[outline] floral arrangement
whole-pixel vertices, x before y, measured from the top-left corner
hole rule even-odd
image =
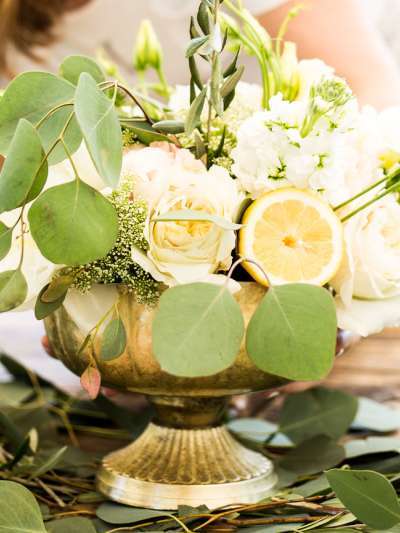
[[[262,370],[290,379],[319,379],[329,371],[334,357],[337,325],[365,336],[400,322],[400,209],[398,196],[400,169],[399,110],[393,109],[379,113],[371,108],[361,108],[346,82],[321,60],[297,60],[295,44],[283,41],[286,27],[298,9],[290,11],[274,41],[242,5],[234,0],[201,0],[197,15],[191,19],[187,52],[189,85],[171,87],[164,76],[162,48],[148,21],[143,23],[134,49],[134,66],[140,83],[131,89],[108,58],[67,57],[56,75],[43,72],[26,72],[12,81],[0,99],[0,152],[6,157],[0,176],[0,313],[34,306],[36,317],[41,320],[63,305],[88,335],[83,345],[95,345],[97,334],[102,331],[101,357],[112,361],[125,350],[126,332],[117,310],[122,293],[134,292],[139,302],[158,306],[153,333],[154,354],[167,372],[188,377],[214,374],[231,365],[246,332],[235,296],[241,282],[253,280],[269,289],[247,328],[246,346],[250,357]],[[241,82],[244,70],[240,63],[240,53],[249,53],[260,66],[261,84]],[[157,83],[147,81],[148,70],[156,71]],[[207,82],[200,66],[210,70]]]

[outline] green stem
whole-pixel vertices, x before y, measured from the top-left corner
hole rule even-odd
[[[56,111],[65,107],[73,106],[73,102],[66,102],[61,104],[60,104],[53,108],[41,118],[35,126],[35,129],[39,129],[47,119],[51,117]]]
[[[334,212],[340,210],[359,198],[363,196],[383,183],[389,181],[395,177],[399,174],[400,174],[400,170],[397,170],[397,171],[390,175],[383,178],[349,199],[334,207],[333,208]]]
[[[61,143],[63,147],[69,161],[73,170],[75,177],[75,178],[78,182],[80,181],[80,177],[76,166],[74,162],[71,154],[65,142],[64,138],[61,138]]]
[[[23,206],[20,216],[21,230],[21,254],[20,259],[17,270],[21,270],[23,263],[24,259],[25,245],[25,237],[24,232],[25,230],[23,216],[25,206]]]
[[[343,223],[347,221],[354,216],[374,203],[378,201],[386,196],[391,193],[395,192],[400,189],[400,185],[399,183],[395,183],[395,184],[388,188],[383,192],[369,201],[365,203],[347,215],[341,219],[342,224]]]

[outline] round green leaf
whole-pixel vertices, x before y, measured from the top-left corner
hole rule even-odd
[[[239,351],[244,332],[244,323],[239,305],[227,289],[216,285],[204,283],[194,283],[175,287],[164,292],[160,299],[159,308],[154,320],[152,336],[154,353],[163,370],[171,374],[184,377],[197,377],[213,375],[229,367],[234,361]]]
[[[114,94],[114,98],[110,100],[97,86],[95,80],[85,72],[80,77],[76,91],[75,104],[75,113],[92,159],[100,175],[108,186],[116,187],[119,181],[122,165],[122,149],[123,145],[121,128],[115,106],[116,90]]]
[[[126,333],[123,321],[118,317],[110,322],[105,329],[102,338],[102,342],[100,354],[101,359],[105,361],[110,361],[119,357],[125,350],[127,342]]]
[[[369,527],[381,530],[388,529],[394,526],[400,522],[400,507],[395,490],[389,481],[382,475],[376,472],[365,470],[342,470],[334,469],[325,473],[331,486],[340,500],[358,519]]]
[[[94,80],[98,83],[105,81],[105,76],[103,71],[99,65],[92,58],[81,55],[72,55],[64,59],[64,60],[60,66],[60,75],[65,79],[77,86],[81,72],[85,72],[91,75]]]
[[[57,299],[50,302],[44,302],[42,299],[43,294],[48,290],[49,286],[50,285],[46,285],[40,292],[36,301],[34,312],[37,320],[42,320],[53,313],[55,311],[62,306],[63,303],[67,294],[67,290]]]
[[[71,517],[52,521],[46,523],[46,526],[48,533],[96,533],[96,529],[90,520],[86,518],[80,517]]]
[[[16,131],[9,148],[8,155],[5,161],[0,174],[0,213],[13,210],[24,203],[33,199],[34,195],[39,194],[44,185],[47,178],[47,162],[42,165],[44,154],[40,138],[32,124],[25,119],[21,119],[18,124]]]
[[[6,312],[16,308],[24,302],[27,296],[28,287],[24,276],[20,270],[13,270],[11,271],[7,271],[0,273],[0,313]]]
[[[77,180],[48,189],[33,203],[28,215],[31,233],[41,252],[48,260],[56,264],[72,265],[82,265],[96,260],[105,256],[114,246],[118,232],[118,218],[115,210],[111,203],[97,191],[80,180]]]
[[[345,452],[343,447],[328,437],[323,435],[319,435],[302,443],[288,452],[279,462],[279,466],[285,470],[295,473],[300,476],[317,474],[323,470],[336,466],[342,462],[345,458]]]
[[[0,261],[5,257],[6,257],[9,252],[11,248],[12,240],[12,232],[11,228],[8,228],[5,224],[0,221]]]
[[[248,327],[246,343],[249,356],[260,369],[268,373],[292,380],[319,380],[326,377],[332,367],[335,354],[337,325],[335,305],[332,297],[328,291],[322,288],[306,284],[287,284],[269,289],[252,318]]]
[[[75,86],[67,81],[52,74],[43,72],[26,72],[16,77],[8,86],[0,102],[0,153],[4,155],[8,154],[9,147],[20,119],[24,118],[35,125],[52,109],[61,104],[74,101]],[[49,149],[64,127],[73,109],[72,105],[58,109],[39,129],[39,133],[45,152]],[[73,119],[64,135],[64,139],[71,153],[75,152],[81,144],[82,138],[77,122]],[[49,159],[50,164],[54,164],[67,158],[63,146],[58,146],[52,153]]]
[[[106,502],[99,506],[96,512],[97,517],[110,524],[117,525],[132,524],[138,522],[151,520],[168,515],[168,512],[159,511],[155,510],[130,507],[110,502]]]
[[[333,439],[337,439],[346,433],[353,421],[356,415],[358,407],[358,403],[357,398],[338,390],[332,390],[320,387],[294,395],[289,395],[286,399],[281,414],[279,431],[285,434],[296,444],[300,443],[317,435],[325,435]]]
[[[36,500],[30,491],[21,485],[17,483],[9,481],[0,481],[0,531],[7,533],[46,533],[46,531],[39,506]]]

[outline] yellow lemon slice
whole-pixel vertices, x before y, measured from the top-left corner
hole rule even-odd
[[[315,194],[292,188],[286,188],[264,194],[251,205],[245,213],[242,222],[244,226],[239,232],[238,250],[241,257],[254,261],[259,264],[274,284],[279,284],[295,282],[307,283],[322,286],[334,277],[338,270],[344,253],[344,244],[342,224],[329,205]],[[269,286],[267,281],[258,267],[251,263],[245,261],[244,266],[251,276],[262,285]]]

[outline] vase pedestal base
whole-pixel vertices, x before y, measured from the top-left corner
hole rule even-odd
[[[98,489],[109,498],[117,502],[134,506],[165,510],[176,510],[180,505],[197,506],[204,504],[211,509],[232,504],[240,504],[255,503],[270,495],[276,483],[276,479],[271,462],[261,454],[248,449],[235,440],[224,426],[208,429],[172,429],[150,424],[142,436],[131,445],[105,457],[97,478]]]
[[[112,453],[105,457],[97,477],[98,489],[112,500],[134,506],[165,510],[175,510],[181,505],[198,506],[204,504],[212,509],[233,504],[255,503],[270,495],[277,481],[271,461],[259,453],[247,448],[234,438],[220,420],[228,400],[216,398],[164,398],[152,398],[157,414],[154,420],[137,440],[125,448]]]

